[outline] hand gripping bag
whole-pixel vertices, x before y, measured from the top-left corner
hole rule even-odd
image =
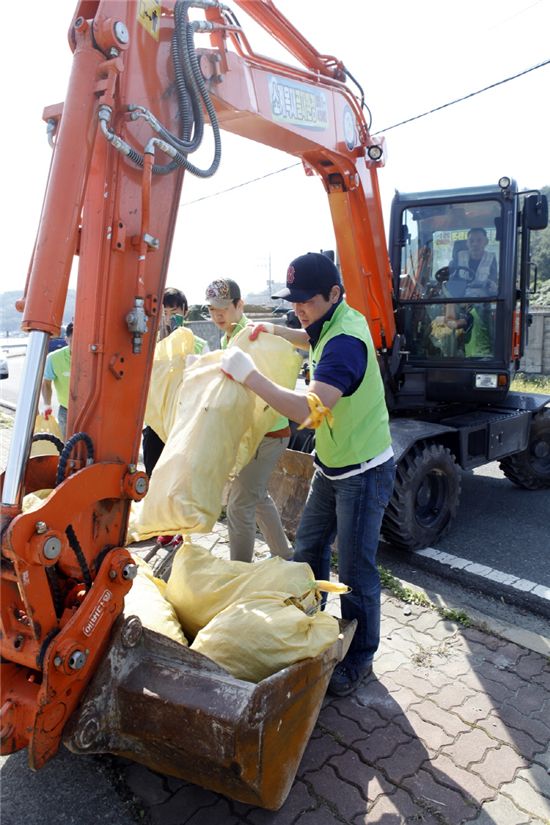
[[[243,432],[250,426],[254,402],[253,394],[241,385],[227,378],[220,369],[221,350],[203,356],[186,371],[180,392],[176,419],[150,481],[149,492],[136,509],[129,535],[132,540],[148,538],[159,534],[205,532],[211,531],[220,512],[223,488],[233,466]]]
[[[254,341],[250,341],[250,328],[245,327],[230,342],[230,347],[237,346],[252,357],[259,371],[276,383],[289,389],[294,389],[303,360],[289,342],[279,337],[263,332]],[[251,426],[242,438],[232,475],[237,475],[243,467],[247,465],[254,455],[265,433],[272,430],[277,421],[281,421],[281,416],[263,401],[259,396],[255,395],[255,406]]]
[[[46,434],[54,436],[64,443],[64,439],[61,432],[57,419],[51,414],[47,419],[43,414],[39,413],[36,417],[35,422],[34,435],[42,434]],[[55,444],[47,440],[39,440],[32,443],[30,454],[30,458],[45,455],[59,455],[59,451]]]

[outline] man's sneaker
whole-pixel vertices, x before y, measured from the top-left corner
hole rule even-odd
[[[343,661],[336,665],[332,676],[328,686],[328,693],[334,696],[343,697],[352,693],[367,676],[371,674],[372,670],[372,663],[357,665],[351,662],[347,662]]]

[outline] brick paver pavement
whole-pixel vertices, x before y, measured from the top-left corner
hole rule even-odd
[[[405,604],[384,590],[382,609],[382,638],[373,673],[350,698],[326,698],[289,797],[279,812],[269,812],[232,801],[174,778],[161,777],[136,764],[122,765],[123,777],[154,825],[268,825],[335,825],[339,823],[378,825],[514,825],[550,823],[550,661],[547,657],[481,629],[444,619],[431,607]],[[223,557],[227,553],[226,529],[220,522],[213,534],[198,539],[204,545]],[[257,542],[257,558],[266,557],[266,546]]]
[[[428,606],[406,605],[384,591],[382,609],[382,638],[373,673],[350,698],[326,698],[288,799],[279,812],[269,812],[229,800],[217,794],[170,777],[161,776],[135,763],[113,760],[125,789],[133,795],[141,811],[137,821],[160,825],[347,825],[462,825],[533,825],[550,822],[550,658],[475,627],[466,628],[442,617]],[[213,552],[223,555],[227,549],[225,526],[218,524],[214,533],[199,539],[207,547],[218,541]],[[257,544],[258,558],[266,556],[265,545]]]

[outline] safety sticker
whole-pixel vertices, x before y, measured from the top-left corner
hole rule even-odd
[[[138,0],[137,9],[137,19],[149,34],[157,40],[159,40],[161,9],[161,4],[160,0]]]
[[[280,77],[270,76],[268,80],[269,86],[272,116],[275,121],[285,123],[316,130],[325,130],[328,125],[328,103],[326,94],[322,90],[312,89],[305,85]]]

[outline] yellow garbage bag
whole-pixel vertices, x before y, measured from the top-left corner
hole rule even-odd
[[[289,389],[294,389],[303,360],[289,342],[277,336],[262,333],[253,341],[249,340],[250,330],[246,327],[231,339],[229,346],[237,346],[252,357],[258,370],[276,383]],[[247,465],[254,455],[265,433],[271,431],[281,416],[263,401],[259,396],[255,395],[255,404],[252,425],[242,438],[232,475],[237,475],[243,467]]]
[[[166,597],[174,607],[182,628],[188,637],[192,637],[216,615],[234,602],[257,593],[274,592],[283,593],[298,600],[306,610],[316,609],[320,599],[312,569],[308,564],[286,561],[279,557],[274,557],[252,564],[245,562],[227,560],[212,555],[206,548],[185,542],[175,554],[171,573],[166,588]]]
[[[45,488],[25,495],[22,500],[22,512],[24,513],[33,511],[42,505],[52,491],[52,488]]]
[[[42,414],[37,414],[35,421],[34,435],[41,434],[50,434],[58,438],[64,443],[64,439],[57,420],[52,414],[47,418]],[[32,442],[30,457],[46,455],[59,455],[59,451],[55,445],[51,442],[46,440]]]
[[[185,370],[178,398],[176,415],[161,456],[152,475],[147,496],[133,511],[128,536],[128,541],[137,541],[163,534],[210,532],[220,514],[224,487],[229,478],[250,461],[265,433],[271,430],[279,415],[262,401],[255,393],[224,375],[219,368],[222,354],[220,350],[202,355],[194,364]],[[284,386],[294,387],[300,366],[300,358],[288,342],[268,334],[260,335],[257,341],[249,342],[249,330],[243,330],[239,338],[266,375]]]
[[[338,639],[340,631],[338,620],[326,612],[307,613],[281,593],[261,593],[233,603],[213,618],[197,635],[191,646],[192,650],[198,651],[229,671],[236,678],[254,682],[258,682],[283,668],[301,660],[319,655]]]
[[[179,327],[168,336],[157,343],[155,348],[153,366],[144,419],[145,424],[151,427],[165,443],[173,423],[178,395],[182,383],[186,357],[194,352],[195,339],[192,331],[183,327]]]
[[[226,377],[220,370],[221,350],[203,356],[186,371],[180,394],[177,415],[164,449],[151,477],[148,493],[136,510],[136,518],[132,520],[131,540],[138,540],[162,534],[202,532],[210,532],[221,510],[223,488],[233,466],[242,434],[250,425],[254,403],[253,394],[240,384]]]
[[[159,633],[183,645],[188,644],[173,607],[165,597],[165,582],[155,577],[149,565],[139,557],[134,556],[133,560],[138,568],[137,576],[133,580],[131,590],[125,595],[124,606],[124,617],[134,615],[139,618],[143,626]]]

